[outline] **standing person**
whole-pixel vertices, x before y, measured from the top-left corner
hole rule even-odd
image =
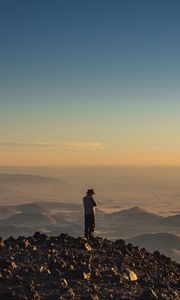
[[[87,239],[91,239],[93,235],[95,227],[95,209],[94,209],[97,205],[93,198],[93,196],[95,193],[93,189],[89,189],[87,190],[87,194],[83,199],[84,208],[85,218],[85,223],[84,234]]]

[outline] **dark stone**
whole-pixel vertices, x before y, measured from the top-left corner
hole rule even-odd
[[[158,297],[156,293],[153,289],[149,288],[146,288],[143,292],[140,297],[141,300],[158,300]]]

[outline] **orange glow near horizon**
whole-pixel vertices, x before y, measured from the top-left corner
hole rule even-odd
[[[63,149],[43,149],[39,148],[35,149],[27,149],[21,148],[23,149],[0,150],[0,166],[42,166],[53,165],[82,166],[95,165],[100,166],[137,165],[141,166],[152,165],[173,165],[178,166],[180,163],[179,151],[175,151],[173,152],[154,149],[153,151],[134,150],[123,150],[103,149],[77,150],[71,149],[67,150]]]

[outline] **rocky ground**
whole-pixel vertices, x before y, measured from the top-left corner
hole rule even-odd
[[[64,299],[77,299],[96,300],[100,299],[127,300],[180,300],[180,265],[174,262],[157,251],[151,254],[144,249],[134,247],[130,244],[126,245],[123,240],[118,240],[114,242],[105,239],[95,238],[91,241],[88,241],[84,238],[73,238],[66,234],[62,234],[57,237],[49,237],[43,234],[37,232],[31,237],[26,238],[22,237],[15,239],[11,237],[5,240],[0,239],[0,300],[14,299],[19,300],[36,300],[45,299],[49,300]]]

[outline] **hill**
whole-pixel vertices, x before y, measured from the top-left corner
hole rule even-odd
[[[26,227],[26,228],[14,226],[12,225],[4,225],[0,226],[0,237],[6,238],[10,236],[16,237],[20,236],[33,234],[34,231],[29,228]]]
[[[35,175],[23,174],[16,174],[0,173],[0,185],[9,184],[30,184],[48,183],[61,183],[64,181],[61,181],[58,179],[50,177],[44,176]]]
[[[35,175],[19,174],[12,174],[0,173],[0,205],[2,202],[3,206],[6,203],[11,205],[16,204],[33,202],[37,202],[41,199],[52,199],[56,195],[60,195],[62,188],[66,183],[62,180],[51,177]]]
[[[129,220],[141,223],[141,222],[143,223],[144,221],[149,222],[155,222],[159,221],[164,218],[163,217],[159,215],[154,214],[147,211],[136,206],[128,209],[118,211],[111,214],[111,216],[117,220],[122,221],[128,221],[129,223]]]
[[[50,217],[42,213],[19,213],[14,215],[13,215],[3,220],[1,220],[0,224],[20,226],[26,226],[30,227],[47,225],[52,223],[52,221]]]
[[[167,226],[171,226],[178,227],[180,228],[180,214],[175,214],[177,215],[169,216],[167,217],[162,220],[162,224]]]
[[[89,241],[82,237],[75,238],[65,234],[55,237],[49,237],[43,234],[37,232],[32,236],[26,238],[22,236],[17,239],[11,237],[5,240],[0,240],[0,251],[1,255],[0,268],[0,279],[1,283],[0,295],[0,299],[13,300],[25,299],[28,300],[38,300],[42,299],[51,300],[66,299],[83,300],[87,299],[96,300],[100,299],[105,300],[111,299],[116,300],[156,300],[160,299],[169,300],[179,300],[179,279],[180,265],[174,262],[169,258],[156,251],[152,254],[143,249],[127,244],[122,240],[118,240],[114,242],[97,237]]]
[[[24,213],[22,212],[27,213],[38,213],[47,212],[45,211],[47,210],[42,207],[41,206],[39,203],[26,203],[28,204],[17,205],[16,208],[19,212]]]
[[[147,250],[152,252],[157,250],[157,249],[164,254],[171,257],[172,258],[177,261],[180,261],[180,239],[179,237],[169,233],[157,233],[155,234],[144,234],[131,239],[128,239],[127,242],[129,242],[133,244],[133,245],[137,245],[141,247],[145,247]]]

